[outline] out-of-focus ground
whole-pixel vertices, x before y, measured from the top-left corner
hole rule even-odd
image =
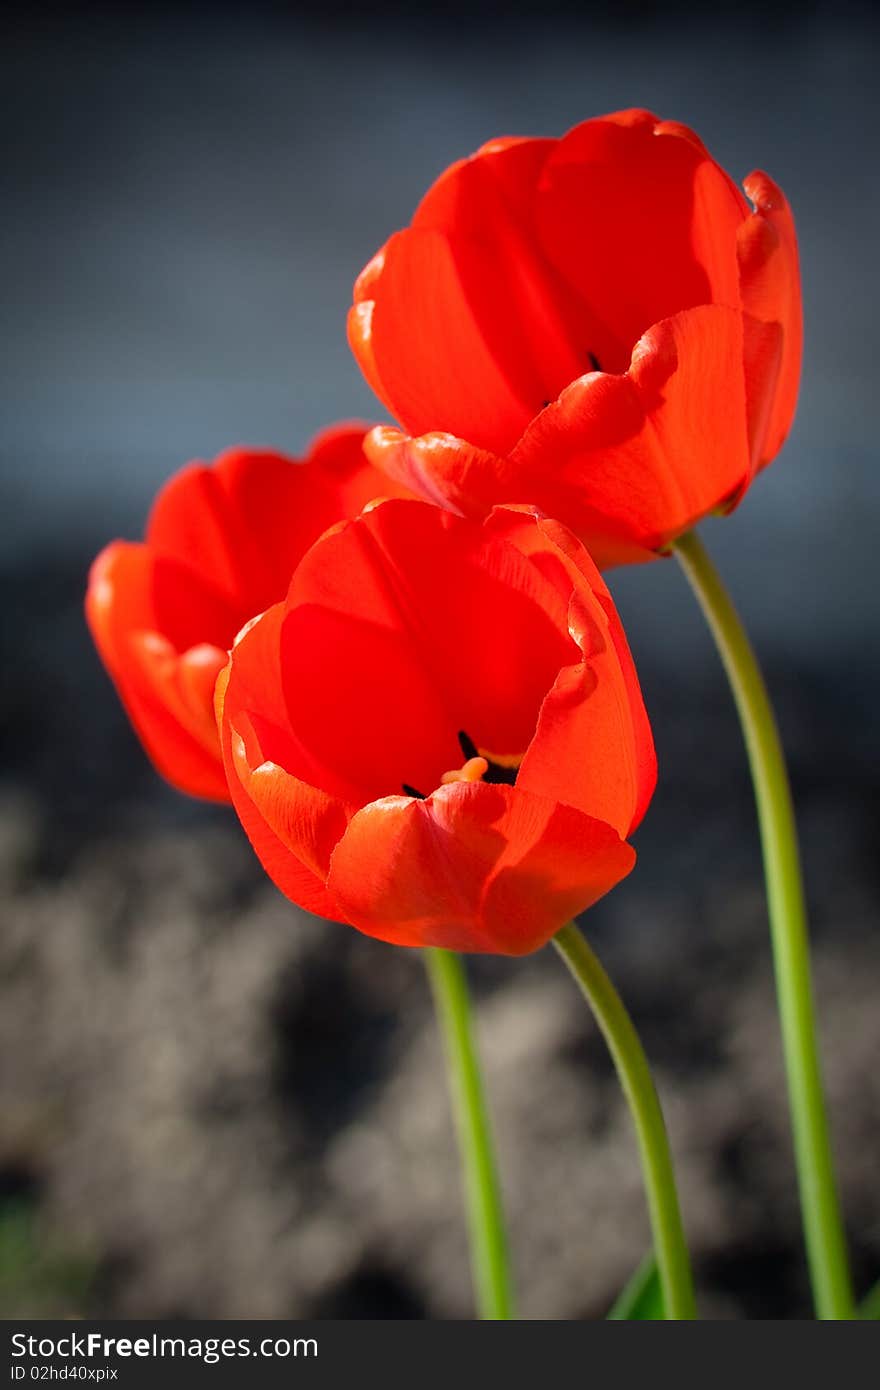
[[[148,768],[89,645],[80,606],[88,559],[114,533],[137,535],[152,492],[179,463],[241,440],[298,451],[312,431],[336,416],[380,417],[347,354],[342,325],[352,277],[446,162],[500,131],[556,131],[597,110],[642,103],[694,124],[737,176],[763,163],[792,195],[801,228],[808,329],[803,401],[791,444],[734,517],[706,531],[761,646],[792,761],[814,931],[817,993],[844,1202],[861,1286],[880,1273],[880,937],[877,527],[880,493],[875,457],[876,26],[865,9],[841,7],[787,10],[772,28],[747,8],[708,25],[674,9],[662,22],[633,9],[617,25],[564,10],[454,28],[428,16],[421,27],[230,12],[20,22],[5,43],[3,92],[14,131],[0,236],[9,275],[0,515],[4,603],[0,652],[0,1314],[90,1313],[105,1316],[468,1316],[471,1306],[454,1145],[437,1041],[420,959],[300,916],[262,877],[231,813],[179,799]],[[655,1067],[672,1134],[704,1313],[715,1317],[808,1316],[755,827],[737,725],[708,640],[672,562],[613,576],[658,738],[662,777],[632,875],[585,923],[632,1009]],[[525,960],[471,962],[525,1317],[600,1317],[648,1243],[634,1143],[602,1043],[551,951]]]

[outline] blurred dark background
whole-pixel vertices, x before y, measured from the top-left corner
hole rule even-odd
[[[419,959],[302,917],[264,881],[230,813],[189,803],[163,786],[145,761],[92,650],[80,611],[88,561],[112,535],[138,536],[154,490],[182,463],[242,441],[298,453],[315,430],[338,417],[381,418],[347,350],[343,323],[355,274],[445,165],[497,133],[559,133],[586,115],[637,104],[694,125],[734,177],[765,166],[793,200],[801,239],[807,331],[801,410],[789,445],[733,518],[704,528],[763,656],[792,760],[815,936],[817,987],[845,1206],[860,1284],[880,1274],[880,972],[877,792],[880,779],[876,271],[880,210],[877,177],[877,20],[864,5],[576,5],[357,7],[329,5],[30,11],[6,19],[2,54],[4,334],[0,558],[3,580],[0,820],[0,1315],[466,1317],[471,1309],[452,1134],[433,1023]],[[673,562],[612,576],[654,721],[663,774],[633,875],[586,923],[632,1008],[656,1067],[674,1142],[704,1311],[714,1317],[808,1317],[751,794],[734,716],[709,640]],[[550,952],[520,962],[472,961],[525,1317],[600,1317],[648,1243],[633,1140],[601,1042]]]

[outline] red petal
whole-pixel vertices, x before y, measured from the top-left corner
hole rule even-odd
[[[231,764],[244,792],[280,847],[280,851],[296,858],[297,883],[303,866],[322,884],[326,879],[332,852],[345,830],[348,819],[344,805],[335,799],[292,776],[270,760],[250,766],[245,740],[230,726]],[[264,866],[289,896],[293,896],[279,879],[287,880],[286,871],[277,858]]]
[[[362,449],[365,426],[335,426],[317,438],[303,463],[269,452],[235,449],[223,454],[212,467],[193,465],[179,473],[159,494],[149,523],[148,542],[155,551],[190,566],[219,593],[226,595],[231,614],[223,645],[229,646],[236,631],[247,619],[284,597],[293,570],[304,552],[323,531],[340,520],[357,513],[365,503],[390,490],[387,482],[367,461]],[[169,612],[162,630],[179,621],[178,609],[187,588],[182,582],[169,596]]]
[[[266,452],[231,450],[210,467],[194,464],[181,471],[159,494],[150,519],[146,546],[109,546],[93,567],[86,609],[99,649],[152,759],[168,779],[189,793],[227,799],[213,712],[213,683],[241,625],[284,595],[297,560],[321,532],[377,497],[404,493],[368,462],[362,448],[365,425],[339,425],[318,436],[303,464]]]
[[[640,822],[656,787],[657,769],[653,739],[634,664],[614,602],[586,550],[563,525],[528,513],[498,508],[487,525],[502,533],[556,581],[570,598],[569,625],[583,653],[583,661],[562,670],[542,706],[536,731],[517,777],[517,786],[575,807],[615,827],[626,838]]]
[[[651,801],[657,784],[658,768],[652,730],[645,706],[637,673],[622,623],[609,595],[599,599],[608,620],[610,638],[616,650],[629,704],[633,753],[635,803],[631,821],[626,834],[631,835],[639,826]]]
[[[347,335],[350,348],[370,388],[391,414],[395,413],[395,406],[388,396],[378,372],[373,349],[372,326],[375,304],[373,300],[356,301],[351,307],[347,317]]]
[[[747,363],[749,370],[749,400],[756,466],[761,467],[773,459],[783,444],[794,417],[799,387],[802,347],[802,310],[797,243],[793,217],[784,195],[765,173],[755,172],[743,184],[757,210],[740,227],[738,245],[743,306],[748,316],[746,327]]]
[[[231,798],[243,826],[265,870],[283,893],[303,909],[330,919],[345,920],[324,882],[331,852],[351,812],[344,804],[291,775],[265,757],[255,726],[241,700],[248,697],[247,682],[254,677],[254,664],[262,670],[273,650],[276,657],[281,605],[251,629],[238,645],[226,669],[219,676],[216,691],[217,719]],[[266,631],[256,632],[265,621]]]
[[[392,793],[404,782],[429,793],[448,769],[460,764],[456,733],[463,728],[477,744],[501,755],[521,755],[532,735],[540,706],[559,669],[577,655],[566,631],[566,604],[536,570],[512,547],[453,515],[416,502],[385,502],[340,533],[326,536],[305,558],[292,581],[285,632],[285,686],[291,723],[320,759],[358,779],[364,801]]]
[[[107,547],[92,565],[86,601],[86,614],[97,648],[149,756],[160,773],[181,790],[193,796],[226,801],[228,796],[212,714],[212,694],[215,677],[225,662],[225,652],[205,644],[179,654],[155,631],[155,616],[151,602],[155,564],[146,547],[117,542]]]
[[[443,788],[423,803],[393,796],[366,807],[352,819],[332,858],[328,886],[352,923],[365,933],[396,944],[521,955],[539,948],[570,918],[596,901],[630,871],[636,855],[609,827],[576,811],[504,785],[460,783]]]
[[[379,426],[368,433],[364,446],[370,459],[393,479],[404,484],[425,499],[477,520],[485,518],[495,505],[524,505],[552,494],[554,479],[550,476],[537,480],[511,456],[500,457],[449,434],[432,433],[412,439],[393,427]],[[601,566],[643,562],[655,558],[651,551],[620,535],[619,523],[586,504],[578,490],[566,503],[575,509],[583,535],[588,536],[591,553]]]
[[[506,458],[477,447],[450,434],[433,432],[412,439],[394,427],[376,426],[365,438],[365,452],[377,468],[394,481],[407,487],[426,501],[480,520],[500,498],[515,489],[516,474]]]
[[[396,234],[386,246],[384,267],[375,292],[375,304],[368,322],[364,316],[353,344],[370,380],[379,379],[385,402],[393,402],[393,412],[414,434],[440,425],[499,451],[508,448],[522,433],[536,406],[532,395],[522,394],[518,382],[507,374],[475,313],[447,236],[432,229],[413,229]]]
[[[567,384],[589,368],[591,351],[607,361],[620,346],[615,337],[562,279],[541,248],[535,232],[535,201],[542,173],[558,142],[551,140],[508,139],[490,142],[471,158],[454,165],[430,189],[413,219],[413,228],[431,229],[446,236],[475,322],[507,377],[535,414]],[[503,442],[470,432],[468,438],[500,448]],[[443,352],[456,353],[457,342],[444,340]],[[444,414],[431,422],[451,428]]]
[[[430,669],[425,668],[407,633],[320,606],[305,604],[293,608],[285,620],[283,670],[289,723],[306,750],[323,788],[361,804],[411,785],[427,794],[439,781],[442,772],[460,761],[454,718],[448,712]],[[343,578],[353,573],[344,549],[322,543],[324,563],[346,567]]]
[[[316,487],[326,488],[331,495],[333,517],[325,529],[339,521],[355,518],[365,506],[379,499],[394,497],[412,497],[411,491],[403,486],[395,486],[383,472],[371,464],[364,451],[364,439],[370,425],[359,422],[328,427],[313,438],[306,460],[300,466],[303,477],[301,496],[304,503]],[[320,532],[316,532],[304,548],[311,544]]]
[[[285,631],[286,607],[284,603],[275,605],[245,627],[233,649],[232,678],[225,693],[225,716],[246,742],[251,768],[265,761],[274,762],[300,781],[316,787],[344,801],[350,793],[349,784],[327,768],[304,742],[302,728],[291,728],[285,699],[282,644]]]
[[[739,190],[687,128],[659,121],[645,111],[586,121],[565,135],[548,161],[539,188],[536,214],[540,237],[547,256],[601,320],[613,326],[619,347],[614,357],[605,357],[594,347],[604,370],[624,371],[631,347],[650,325],[690,307],[712,302],[737,307],[739,300],[735,233],[749,210]]]
[[[699,306],[653,326],[637,345],[630,370],[623,376],[596,374],[578,380],[535,420],[511,455],[511,463],[521,469],[522,489],[528,499],[575,530],[595,557],[607,559],[607,537],[615,533],[623,547],[662,548],[706,514],[723,505],[750,476],[743,360],[742,314],[719,306]]]
[[[583,580],[594,594],[610,601],[610,592],[592,556],[569,528],[557,521],[546,516],[533,506],[505,504],[495,507],[484,525],[488,533],[502,536],[511,543],[552,581],[566,604],[570,603],[572,592]]]
[[[412,226],[452,232],[478,241],[486,236],[486,221],[501,216],[508,225],[503,231],[512,233],[513,223],[527,224],[531,217],[535,191],[544,165],[558,142],[550,138],[509,137],[486,142],[472,157],[454,163],[437,179],[422,200],[412,220]]]

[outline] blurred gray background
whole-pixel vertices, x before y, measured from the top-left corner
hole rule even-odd
[[[860,1281],[880,1274],[877,862],[880,474],[876,467],[877,27],[868,5],[581,6],[555,4],[421,9],[262,6],[34,13],[7,19],[3,45],[4,412],[0,432],[0,568],[3,582],[0,843],[4,925],[0,949],[0,1309],[152,1316],[468,1316],[467,1278],[451,1134],[435,1040],[418,959],[302,918],[263,881],[230,814],[178,798],[149,770],[93,653],[80,613],[88,561],[111,536],[139,536],[153,493],[180,464],[242,442],[301,452],[312,433],[335,418],[383,419],[349,355],[343,328],[354,276],[444,167],[494,134],[560,133],[586,115],[637,104],[693,125],[735,178],[761,165],[783,185],[795,209],[801,242],[807,334],[801,407],[789,445],[732,518],[704,530],[763,655],[792,759],[817,945],[818,985],[847,1211]],[[715,1316],[806,1316],[753,814],[737,728],[708,638],[673,562],[613,575],[654,722],[663,775],[633,875],[587,922],[628,998],[657,1065],[679,1159],[705,1310]],[[599,1317],[647,1241],[631,1138],[600,1043],[548,952],[522,963],[476,962],[473,969],[501,1138],[525,1315]]]

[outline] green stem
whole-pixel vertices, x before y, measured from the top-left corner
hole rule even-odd
[[[782,1036],[805,1240],[817,1316],[822,1319],[853,1319],[854,1302],[823,1095],[812,994],[808,935],[794,814],[785,761],[775,719],[758,663],[736,610],[700,539],[692,531],[675,542],[675,551],[711,629],[736,702],[750,764],[759,819]]]
[[[466,1193],[472,1269],[480,1317],[489,1320],[509,1320],[515,1316],[502,1201],[485,1095],[474,1036],[466,976],[461,959],[453,952],[431,947],[425,951],[426,964],[443,1037]]]
[[[640,1153],[656,1256],[667,1319],[684,1320],[696,1318],[692,1277],[664,1120],[645,1054],[629,1014],[604,968],[574,923],[567,924],[552,939],[590,1006],[611,1053],[634,1122]]]

